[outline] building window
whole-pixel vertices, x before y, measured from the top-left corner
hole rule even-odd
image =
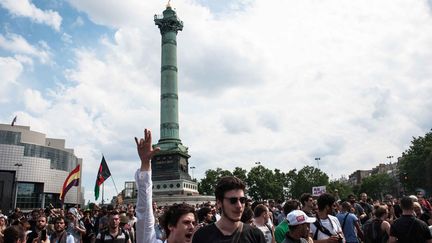
[[[60,198],[60,194],[56,193],[48,193],[46,194],[45,195],[45,207],[50,207],[51,209],[51,206],[55,208],[61,208],[61,202],[59,196]]]
[[[23,183],[19,182],[18,184],[17,197],[17,207],[21,208],[22,209],[27,209],[40,208],[42,207],[43,185],[42,183]]]

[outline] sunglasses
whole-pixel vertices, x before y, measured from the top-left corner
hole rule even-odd
[[[245,203],[247,199],[246,197],[225,197],[225,199],[228,199],[231,204],[236,204],[239,200],[241,204],[245,204]]]

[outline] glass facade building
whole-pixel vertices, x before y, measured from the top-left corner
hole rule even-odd
[[[82,164],[82,159],[76,157],[72,149],[65,148],[65,140],[61,139],[46,138],[45,134],[29,130],[31,127],[21,126],[12,126],[4,124],[0,124],[0,199],[0,208],[9,210],[18,207],[25,209],[41,208],[51,204],[56,207],[60,206],[59,196],[64,181],[68,175],[78,164]],[[81,204],[81,187],[73,187],[66,196],[65,203],[70,204]]]

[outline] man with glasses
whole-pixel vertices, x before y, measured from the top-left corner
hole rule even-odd
[[[243,224],[241,221],[241,217],[244,210],[247,198],[245,196],[245,185],[239,178],[232,176],[223,177],[218,183],[215,189],[215,194],[217,206],[221,209],[221,218],[215,223],[202,227],[196,232],[193,238],[193,243],[199,243],[204,242],[209,243],[218,242],[265,243],[265,239],[263,233],[258,229],[253,227],[248,224]]]
[[[139,139],[135,138],[138,154],[141,161],[141,168],[136,172],[135,177],[136,183],[138,187],[138,196],[136,208],[136,215],[137,219],[136,226],[136,243],[156,243],[161,241],[157,239],[154,225],[155,221],[152,202],[151,160],[151,158],[161,149],[157,148],[153,149],[152,144],[151,134],[150,130],[145,129],[144,134],[144,138]],[[167,238],[165,243],[190,243],[195,229],[196,221],[195,209],[192,206],[185,204],[172,205],[162,216],[163,221],[162,224],[166,233]]]

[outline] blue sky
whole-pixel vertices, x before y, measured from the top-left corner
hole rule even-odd
[[[349,174],[358,169],[370,169],[391,155],[397,157],[408,148],[412,136],[420,136],[430,130],[432,99],[432,21],[430,1],[397,0],[346,2],[331,0],[277,1],[267,0],[213,1],[177,0],[171,2],[186,25],[178,35],[179,97],[180,105],[180,137],[191,153],[190,165],[196,167],[194,175],[200,179],[206,170],[220,166],[230,170],[239,165],[249,170],[257,160],[267,167],[287,170],[315,164],[314,157],[321,157],[320,168],[334,178]],[[132,137],[141,135],[144,127],[152,128],[155,140],[159,138],[160,35],[152,16],[163,11],[166,1],[128,1],[76,0],[60,1],[0,0],[0,122],[8,123],[18,114],[18,124],[29,126],[52,137],[66,139],[68,147],[75,149],[76,155],[84,159],[83,176],[86,200],[92,200],[95,176],[102,152],[106,158],[118,187],[123,188],[124,181],[133,180],[133,171],[139,166]],[[107,184],[107,197],[114,195],[114,186]]]

